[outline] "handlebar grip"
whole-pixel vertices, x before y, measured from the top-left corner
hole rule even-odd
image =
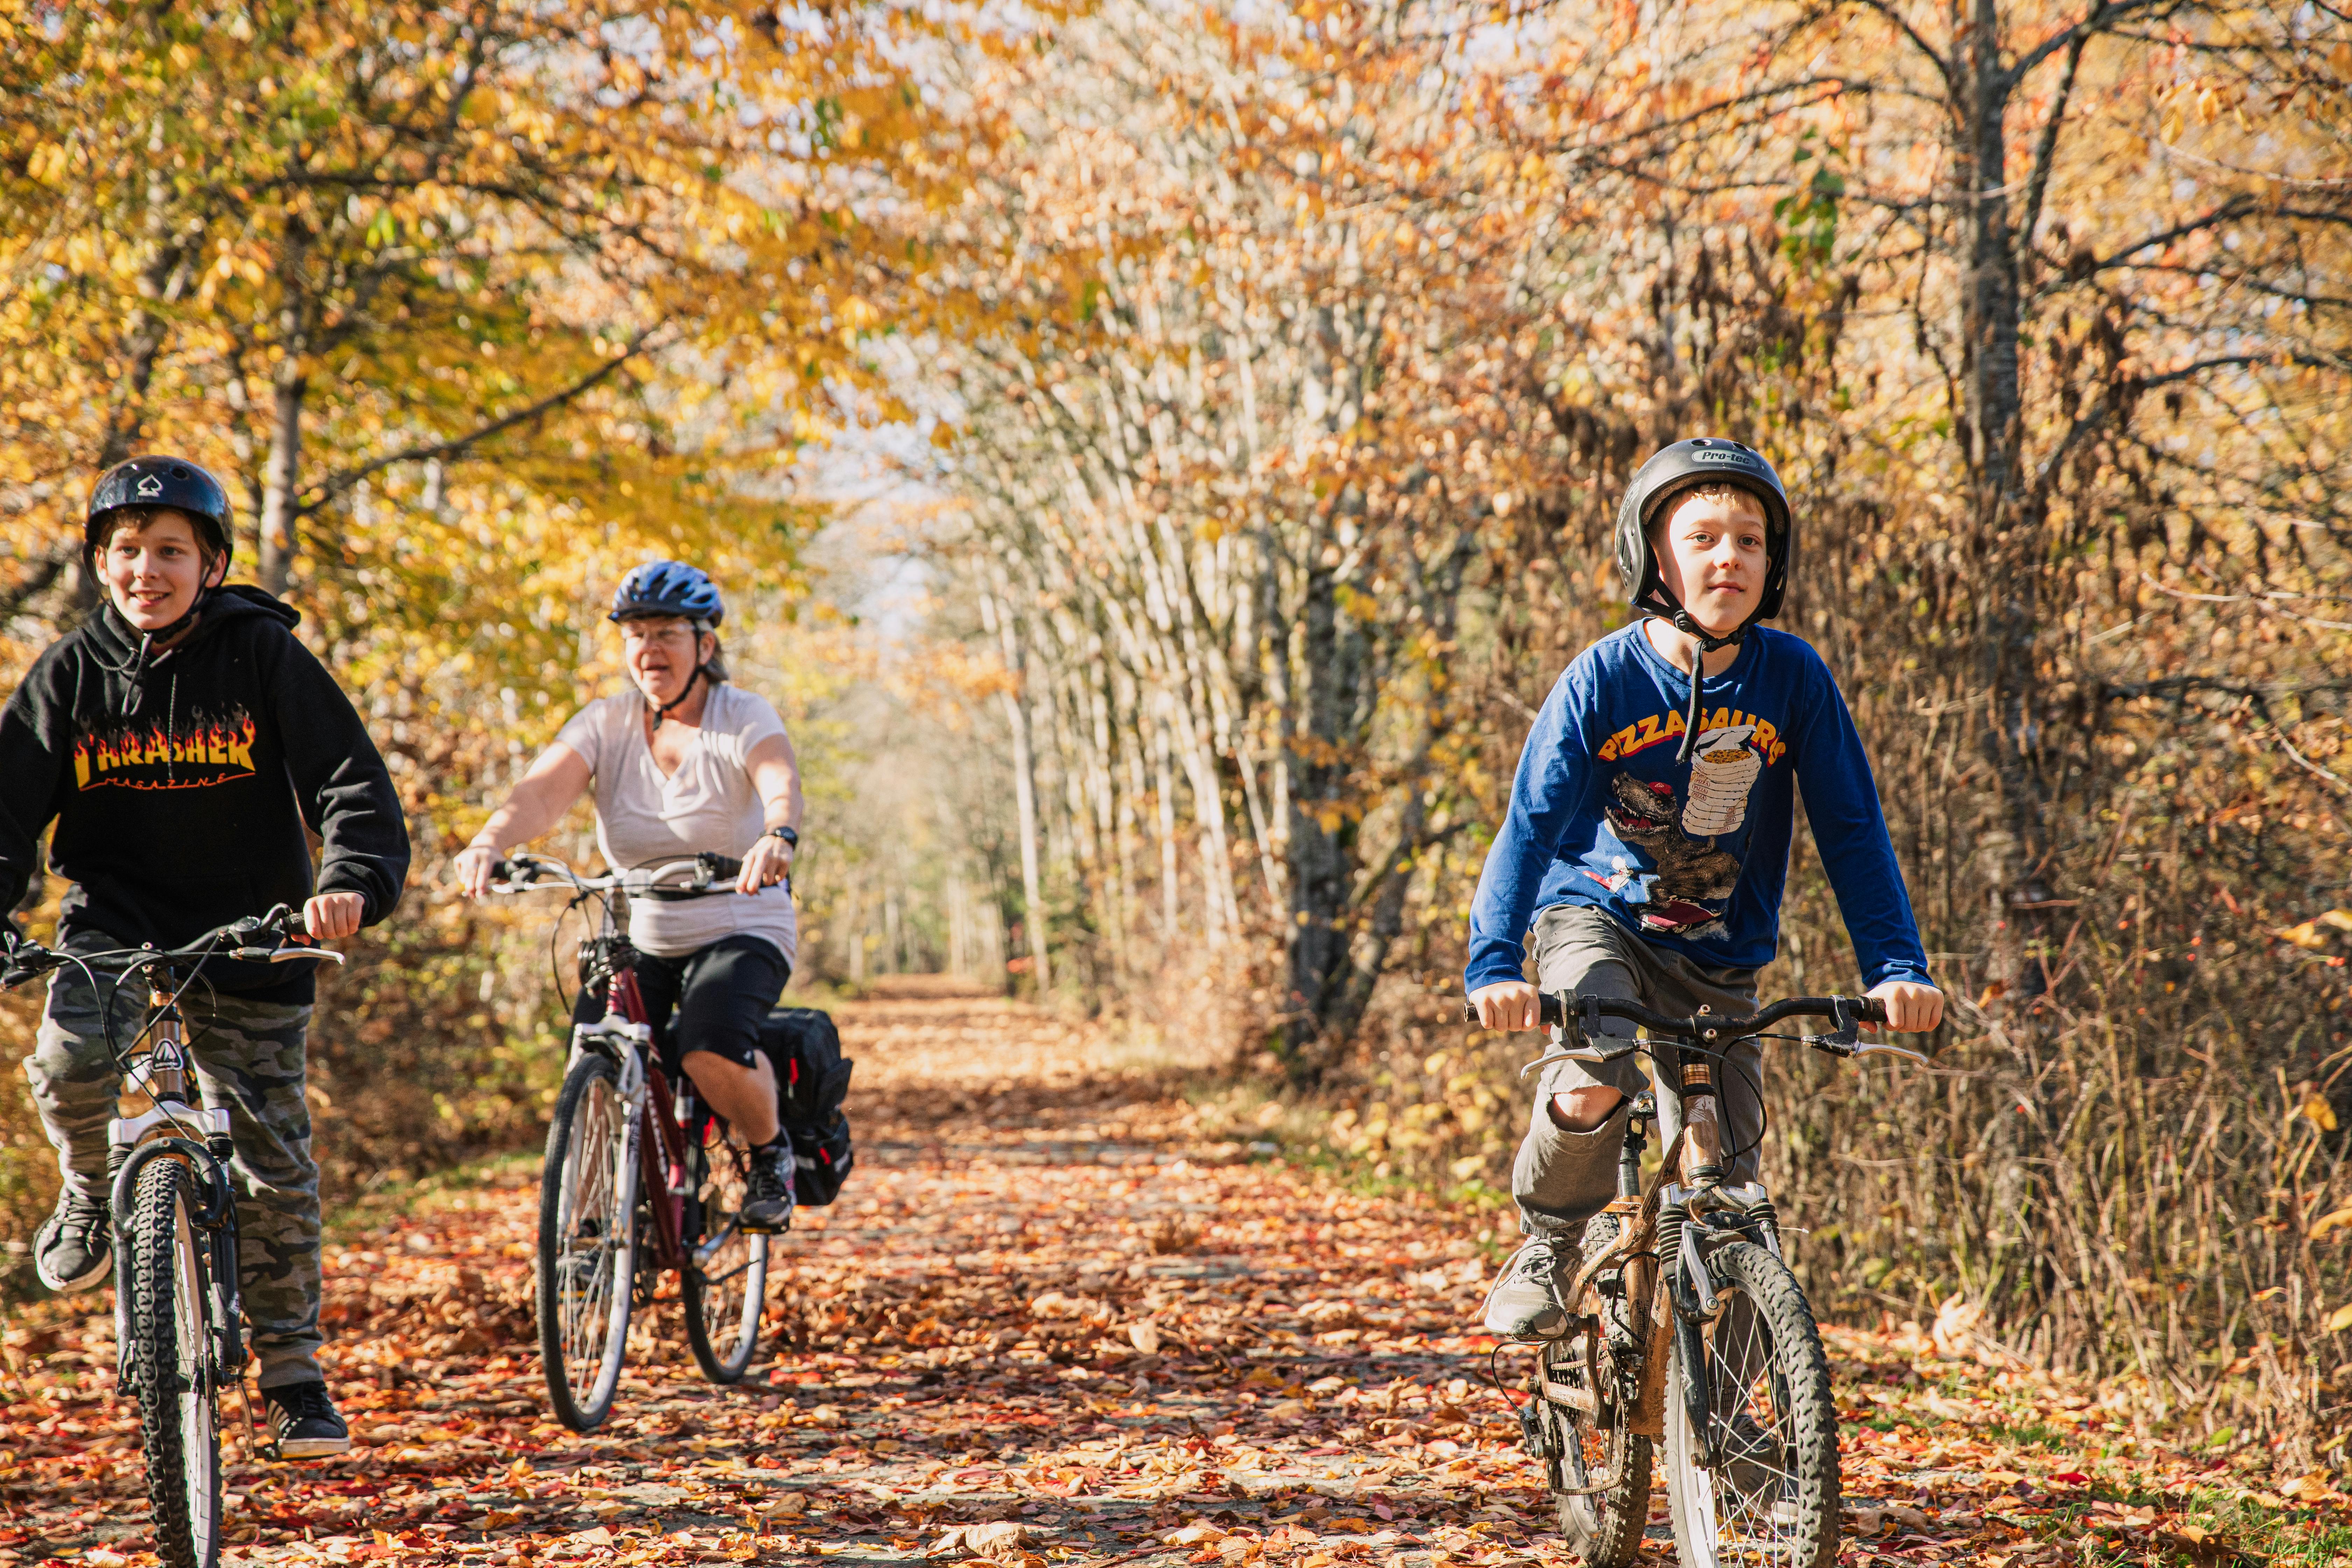
[[[1884,1001],[1876,998],[1865,997],[1857,1000],[1856,1016],[1863,1022],[1876,1024],[1885,1024],[1888,1020]]]
[[[1552,994],[1539,994],[1539,1024],[1557,1026],[1564,1022],[1564,1017],[1559,995]],[[1477,1026],[1480,1020],[1475,1004],[1465,998],[1462,1017],[1465,1024]]]
[[[490,879],[496,881],[513,882],[522,868],[514,861],[501,858],[494,861],[489,871]]]
[[[740,875],[743,862],[740,858],[710,853],[707,858],[711,876],[715,880],[732,880]]]

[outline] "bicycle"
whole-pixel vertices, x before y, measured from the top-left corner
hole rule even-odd
[[[1789,998],[1745,1017],[1664,1016],[1633,1002],[1566,992],[1541,997],[1541,1022],[1566,1028],[1582,1043],[1547,1053],[1600,1064],[1645,1049],[1685,1110],[1683,1130],[1644,1191],[1640,1173],[1655,1093],[1636,1096],[1621,1147],[1616,1196],[1591,1224],[1603,1227],[1561,1300],[1570,1321],[1561,1336],[1541,1342],[1518,1415],[1526,1447],[1544,1463],[1560,1531],[1591,1568],[1628,1568],[1643,1539],[1657,1444],[1663,1443],[1673,1531],[1683,1568],[1759,1562],[1788,1568],[1826,1568],[1834,1559],[1841,1510],[1837,1424],[1825,1353],[1808,1299],[1784,1260],[1777,1214],[1760,1182],[1727,1185],[1714,1068],[1743,1039],[1791,1039],[1841,1059],[1881,1053],[1927,1062],[1916,1049],[1859,1037],[1860,1025],[1886,1021],[1881,1003],[1843,996]],[[1773,1026],[1795,1016],[1831,1021],[1827,1035],[1767,1035]],[[1620,1041],[1598,1033],[1602,1019],[1636,1023],[1649,1038]]]
[[[121,1101],[144,1108],[110,1120],[109,1164],[116,1279],[118,1384],[136,1396],[159,1558],[172,1568],[215,1568],[223,1531],[219,1409],[221,1389],[234,1385],[242,1398],[248,1354],[244,1334],[229,1110],[188,1102],[192,1058],[179,1001],[211,958],[261,963],[343,960],[303,933],[300,915],[282,904],[165,952],[148,947],[79,954],[22,942],[8,953],[7,987],[68,966],[80,968],[95,988],[100,969],[121,969],[115,989],[143,971],[150,975],[149,1016],[126,1052],[116,1045],[111,996],[100,998],[106,1043],[121,1073]],[[244,1407],[249,1434],[255,1426],[248,1402]]]
[[[574,1024],[564,1078],[555,1103],[542,1173],[537,1252],[538,1328],[550,1400],[563,1425],[575,1432],[593,1432],[611,1412],[625,1353],[629,1321],[641,1298],[648,1305],[665,1270],[679,1273],[688,1344],[704,1376],[722,1385],[740,1382],[756,1352],[768,1279],[770,1237],[743,1229],[740,1214],[749,1179],[749,1151],[720,1117],[701,1103],[689,1079],[671,1084],[634,973],[637,954],[615,919],[613,894],[659,899],[722,896],[741,869],[736,858],[706,853],[659,866],[589,878],[550,858],[519,853],[495,864],[491,891],[510,894],[565,886],[574,894],[565,912],[594,900],[600,910],[598,930],[581,945],[579,973],[583,988],[605,987],[606,1013],[600,1021]],[[639,1243],[649,1227],[653,1245],[648,1254]]]

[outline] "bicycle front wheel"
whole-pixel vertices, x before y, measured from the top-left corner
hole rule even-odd
[[[1708,1390],[1704,1428],[1696,1424],[1680,1335],[1676,1339],[1664,1414],[1668,1495],[1679,1558],[1685,1568],[1717,1568],[1759,1562],[1779,1568],[1826,1568],[1833,1561],[1839,1526],[1840,1484],[1835,1414],[1825,1353],[1803,1289],[1782,1261],[1756,1243],[1736,1242],[1719,1247],[1706,1260],[1719,1310],[1701,1337]]]
[[[609,1415],[625,1352],[636,1255],[637,1153],[628,1103],[620,1091],[616,1065],[603,1056],[583,1053],[570,1068],[556,1101],[542,1174],[537,1272],[539,1329],[544,1372],[552,1406],[562,1425],[578,1433],[594,1430]]]
[[[688,1340],[699,1367],[709,1380],[723,1384],[739,1383],[756,1353],[769,1268],[770,1237],[745,1232],[740,1215],[748,1187],[748,1151],[714,1120],[705,1123],[702,1137],[689,1149],[686,1236],[688,1256],[682,1274],[683,1304]]]
[[[154,1158],[138,1174],[127,1241],[130,1352],[125,1359],[135,1381],[157,1554],[171,1568],[215,1568],[221,1546],[220,1459],[211,1295],[192,1175],[182,1160]]]

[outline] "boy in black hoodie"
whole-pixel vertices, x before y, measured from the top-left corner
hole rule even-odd
[[[38,868],[38,836],[54,821],[50,859],[70,885],[61,903],[58,945],[77,952],[181,943],[280,902],[301,908],[311,936],[342,938],[390,913],[404,885],[410,851],[402,810],[384,765],[349,700],[291,631],[299,614],[258,588],[222,585],[232,552],[226,492],[204,468],[180,459],[149,457],[110,468],[94,489],[85,530],[85,563],[107,594],[97,614],[44,652],[0,713],[0,910],[16,907]],[[181,999],[205,1102],[231,1110],[245,1302],[273,1426],[289,1458],[343,1453],[351,1442],[320,1373],[320,1205],[303,1079],[314,967],[213,963]],[[37,1270],[53,1289],[93,1287],[109,1270],[106,1123],[115,1110],[119,1071],[106,1047],[100,992],[70,968],[57,972],[26,1076],[64,1175],[63,1193],[37,1242]],[[144,1018],[144,988],[108,984],[120,1037],[131,1038]],[[325,841],[315,889],[307,828]]]

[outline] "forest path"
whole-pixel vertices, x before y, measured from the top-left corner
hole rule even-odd
[[[1491,1266],[1471,1237],[1493,1217],[1447,1212],[1422,1194],[1364,1195],[1244,1143],[1204,1142],[1181,1089],[1196,1065],[1139,1052],[1088,1025],[935,984],[843,1007],[859,1163],[836,1206],[803,1213],[770,1296],[772,1357],[731,1390],[696,1373],[671,1300],[640,1326],[614,1415],[602,1432],[579,1437],[548,1417],[529,1308],[536,1160],[369,1205],[335,1229],[328,1258],[331,1373],[362,1447],[348,1459],[296,1467],[230,1461],[235,1561],[459,1563],[904,1562],[940,1550],[954,1525],[1017,1525],[983,1540],[1016,1568],[1148,1556],[1172,1564],[1565,1563],[1533,1463],[1483,1371],[1491,1343],[1471,1330]],[[1939,1361],[1915,1337],[1835,1335],[1851,1528],[1845,1561],[2056,1561],[2087,1520],[2102,1411],[2042,1380]],[[104,1294],[29,1309],[10,1324],[0,1418],[0,1564],[66,1559],[109,1568],[151,1562],[135,1426],[112,1394],[110,1325]],[[2169,1517],[2154,1511],[2108,1539],[2156,1543]],[[2040,1414],[2053,1453],[2020,1453],[2018,1427]],[[1651,1554],[1672,1556],[1659,1494]]]

